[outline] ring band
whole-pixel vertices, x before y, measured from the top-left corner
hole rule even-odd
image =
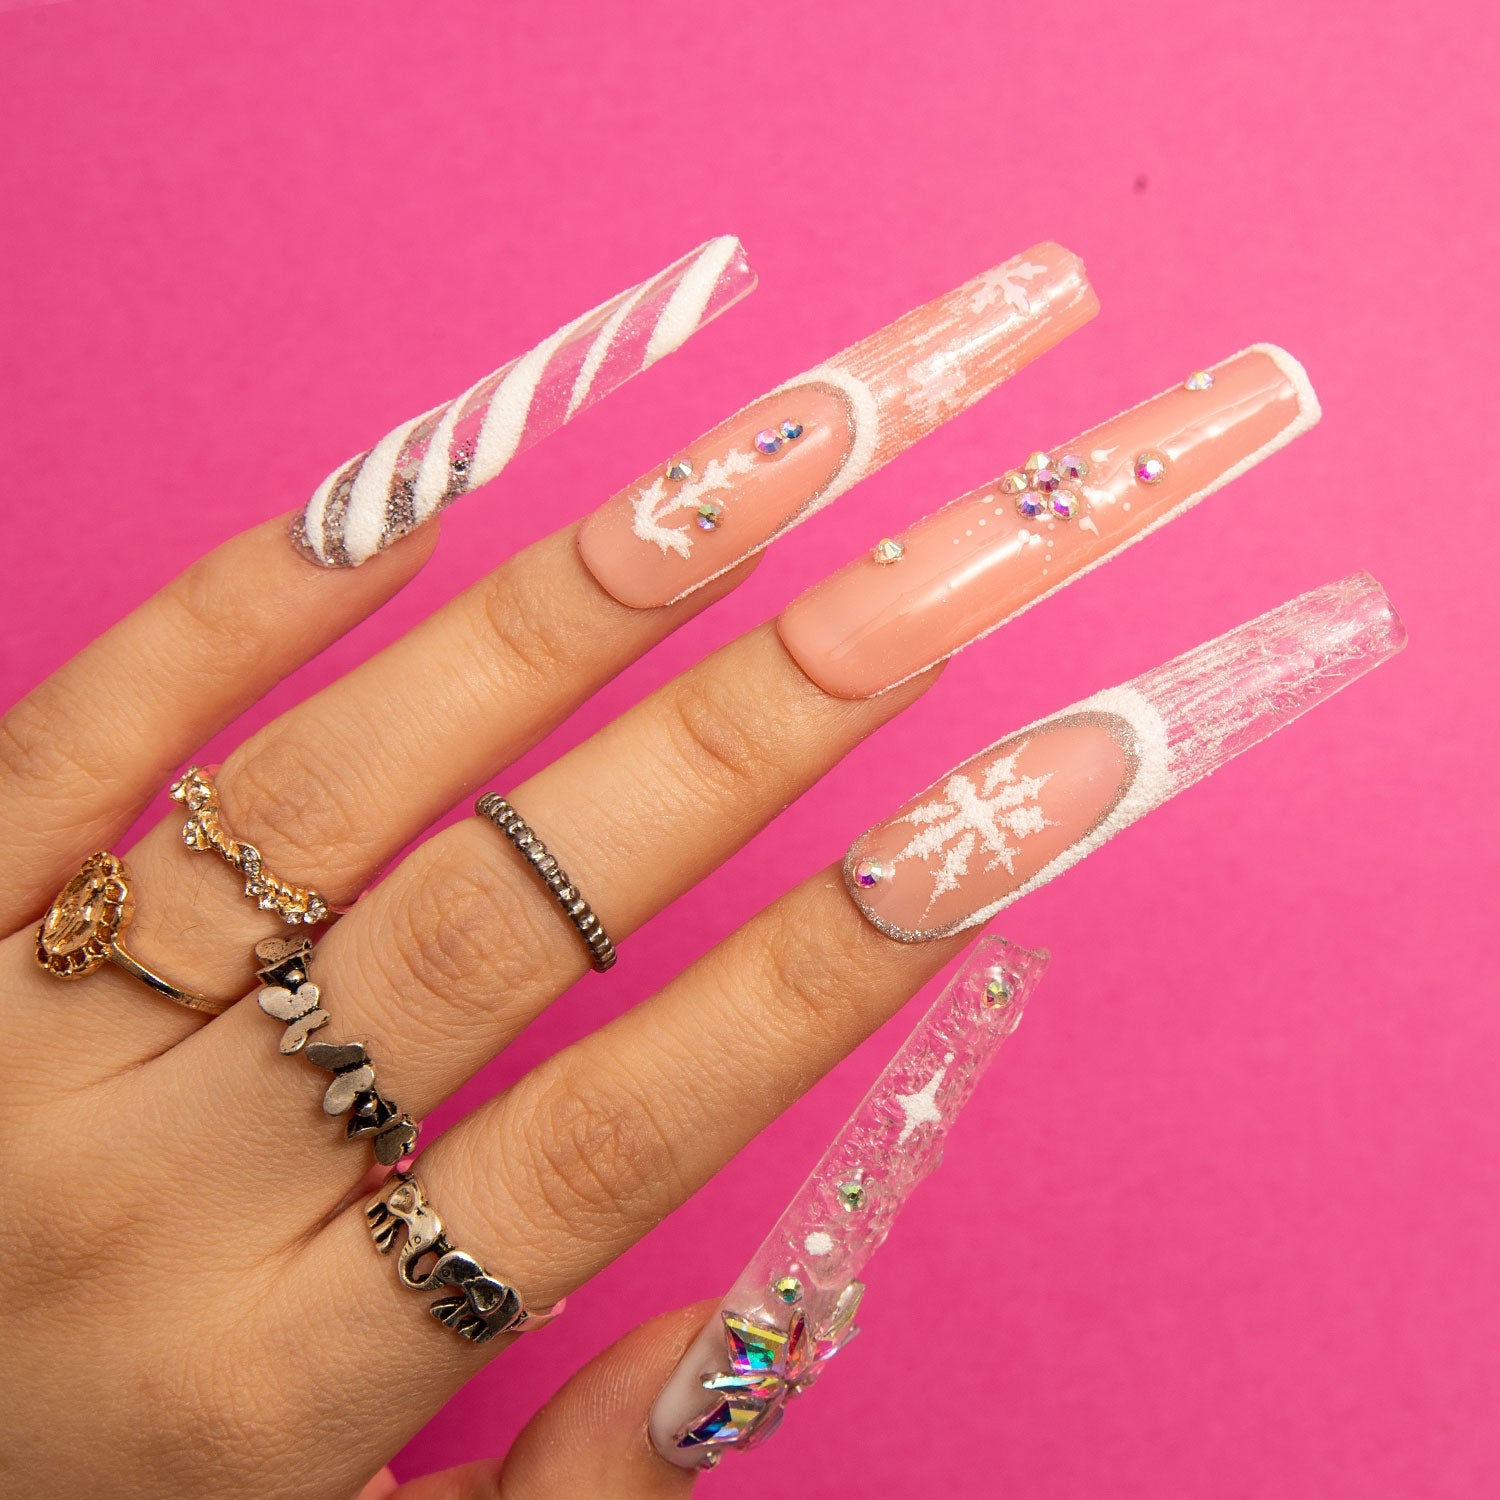
[[[370,1136],[376,1161],[392,1166],[411,1152],[420,1126],[377,1089],[375,1069],[364,1042],[309,1041],[309,1037],[332,1020],[322,1007],[319,987],[310,981],[311,942],[304,936],[264,939],[254,950],[262,985],[256,997],[260,1009],[285,1025],[279,1049],[286,1056],[301,1051],[310,1062],[334,1076],[323,1092],[323,1113],[333,1117],[347,1114],[346,1139]]]
[[[563,1312],[566,1298],[546,1310],[529,1311],[515,1288],[487,1274],[473,1257],[452,1247],[440,1216],[431,1208],[413,1174],[398,1170],[364,1210],[372,1238],[381,1255],[391,1255],[404,1229],[405,1238],[397,1255],[397,1271],[403,1286],[422,1292],[452,1287],[429,1305],[431,1315],[469,1341],[481,1344],[502,1333],[519,1333],[540,1327]]]
[[[327,921],[333,909],[315,889],[288,882],[264,869],[258,847],[235,839],[224,826],[218,791],[208,770],[192,765],[171,787],[170,796],[190,810],[181,835],[189,850],[216,852],[245,878],[244,892],[261,910],[275,911],[287,924],[316,924]]]
[[[232,1002],[221,1001],[178,987],[143,965],[123,947],[122,937],[132,921],[136,905],[131,874],[123,861],[106,851],[91,855],[53,901],[37,930],[36,961],[53,976],[67,980],[85,977],[111,961],[178,1005],[209,1015],[222,1014]]]
[[[607,971],[617,960],[617,951],[597,916],[537,836],[506,799],[495,793],[487,793],[477,800],[474,812],[490,821],[520,850],[582,936],[588,948],[593,967],[600,972]]]

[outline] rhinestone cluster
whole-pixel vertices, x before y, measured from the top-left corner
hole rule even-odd
[[[1008,471],[999,482],[1002,492],[1014,496],[1018,514],[1027,519],[1054,518],[1068,522],[1083,513],[1085,506],[1083,495],[1068,486],[1085,480],[1089,474],[1089,465],[1081,455],[1065,454],[1055,460],[1046,453],[1034,452],[1022,468]]]
[[[756,434],[754,441],[756,447],[762,454],[771,455],[777,453],[786,442],[794,441],[802,436],[804,430],[803,425],[790,419],[781,421],[777,427],[763,429]]]

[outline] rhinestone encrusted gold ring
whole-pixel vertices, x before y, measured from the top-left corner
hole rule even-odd
[[[285,923],[314,925],[328,920],[335,910],[316,890],[281,879],[264,868],[259,848],[236,839],[224,824],[217,790],[209,770],[192,765],[171,787],[171,797],[186,806],[189,814],[183,829],[183,841],[190,850],[215,852],[244,877],[244,894],[263,910],[275,911]]]

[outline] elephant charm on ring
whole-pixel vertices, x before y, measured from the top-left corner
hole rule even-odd
[[[501,1333],[532,1328],[561,1310],[561,1305],[545,1314],[529,1315],[515,1289],[488,1274],[470,1254],[454,1249],[446,1238],[442,1220],[427,1202],[418,1182],[408,1173],[398,1171],[365,1211],[373,1241],[381,1254],[391,1254],[404,1230],[404,1239],[398,1253],[398,1274],[403,1284],[413,1290],[430,1291],[446,1287],[455,1289],[431,1302],[430,1314],[468,1340],[480,1344]],[[435,1257],[424,1272],[419,1265],[429,1256]]]

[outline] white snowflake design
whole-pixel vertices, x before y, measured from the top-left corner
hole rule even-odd
[[[689,525],[669,526],[662,523],[675,515],[693,516],[709,496],[730,489],[737,478],[756,467],[758,460],[753,451],[733,449],[723,457],[709,460],[701,476],[678,482],[661,476],[639,493],[633,503],[632,531],[640,540],[657,544],[664,556],[670,551],[687,558],[695,542]],[[723,502],[715,502],[721,510]]]
[[[957,888],[977,852],[989,856],[984,871],[1002,866],[1012,874],[1019,842],[1050,825],[1036,799],[1052,775],[1018,776],[1015,765],[1029,741],[1022,741],[1013,751],[992,761],[978,785],[968,776],[957,772],[947,779],[940,794],[923,803],[899,820],[919,830],[891,860],[893,866],[910,857],[930,861],[941,858],[933,873],[933,888],[923,916],[944,893]]]
[[[906,374],[910,387],[902,403],[911,409],[927,424],[936,425],[972,399],[976,393],[969,391],[967,374],[957,354],[951,350],[941,349],[936,353],[907,367]]]
[[[969,304],[970,312],[982,312],[996,302],[1003,299],[1008,306],[1023,314],[1031,312],[1031,302],[1025,288],[1017,283],[1029,281],[1046,272],[1047,267],[1022,261],[1018,263],[1013,260],[986,272],[978,278],[975,290]]]

